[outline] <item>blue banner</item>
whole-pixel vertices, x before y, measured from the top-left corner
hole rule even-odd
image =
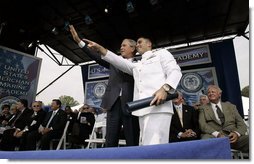
[[[95,79],[100,78],[109,77],[109,70],[106,68],[98,64],[91,64],[93,65],[88,65],[88,79]]]
[[[40,72],[41,59],[24,53],[0,46],[0,102],[0,106],[3,104],[11,104],[15,103],[18,99],[22,98],[28,100],[29,104],[35,99],[37,89],[39,70]]]
[[[203,46],[198,46],[186,48],[182,48],[178,50],[169,50],[173,55],[177,62],[181,67],[186,66],[191,66],[203,64],[207,63],[211,63],[211,59],[209,47],[208,45],[201,45]]]
[[[209,85],[218,85],[216,73],[214,67],[211,67],[209,68],[195,69],[186,71],[182,71],[183,76],[182,77],[179,84],[177,89],[182,93],[184,97],[186,102],[188,105],[192,105],[198,102],[199,102],[199,96],[203,94],[207,94],[206,92]]]

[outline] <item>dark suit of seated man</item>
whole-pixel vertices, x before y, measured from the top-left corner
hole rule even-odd
[[[55,100],[52,100],[51,107],[52,111],[48,112],[43,122],[39,128],[38,131],[33,132],[29,134],[28,134],[27,138],[30,142],[26,143],[28,144],[27,147],[34,150],[36,149],[36,143],[40,138],[40,146],[41,150],[49,150],[50,148],[50,141],[53,139],[58,139],[61,137],[65,127],[67,121],[67,117],[66,113],[62,110],[60,109],[61,107],[61,101],[57,99],[53,99]]]
[[[0,143],[0,148],[1,150],[14,151],[15,147],[18,146],[19,146],[19,138],[15,137],[15,134],[23,129],[24,129],[27,124],[28,119],[31,115],[32,114],[32,110],[28,109],[28,101],[25,99],[21,99],[17,102],[17,106],[18,112],[10,122],[10,124],[11,128],[4,131],[1,142]]]
[[[222,93],[221,89],[217,86],[211,84],[208,88],[208,96],[210,103],[204,106],[202,106],[199,115],[199,123],[201,130],[201,139],[215,138],[224,137],[229,137],[231,148],[247,153],[249,152],[249,135],[246,135],[247,127],[242,118],[238,112],[236,106],[228,102],[221,102],[220,98]]]
[[[200,139],[200,131],[198,121],[198,113],[192,106],[184,105],[183,103],[184,101],[182,93],[178,92],[178,98],[173,100],[173,106],[174,114],[173,114],[171,123],[170,128],[169,142],[176,142],[193,140]]]
[[[85,142],[86,139],[89,139],[89,136],[92,132],[95,122],[95,118],[94,114],[89,111],[89,107],[90,108],[86,103],[82,108],[81,113],[78,113],[77,117],[75,118],[75,122],[72,130],[73,130],[71,135],[69,139],[70,139],[69,141],[72,145],[71,149],[72,148],[75,148],[75,145],[84,145],[85,148],[89,142]]]
[[[27,123],[28,123],[24,129],[23,130],[16,133],[15,132],[15,137],[20,138],[20,145],[19,150],[33,150],[33,148],[31,148],[27,147],[27,143],[31,142],[30,141],[27,137],[30,133],[35,132],[33,131],[37,132],[39,127],[43,121],[47,113],[43,110],[40,102],[36,101],[32,103],[32,107],[33,111],[32,115],[29,117]]]

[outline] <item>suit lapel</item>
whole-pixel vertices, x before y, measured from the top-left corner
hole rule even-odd
[[[227,108],[225,103],[221,102],[222,109],[223,113],[227,111],[225,109]]]
[[[207,114],[213,119],[211,120],[215,120],[216,123],[220,124],[220,123],[216,118],[214,112],[212,108],[212,106],[209,102],[208,108],[205,109]]]
[[[221,102],[222,109],[224,116],[225,119],[224,126],[226,121],[226,116],[231,114],[227,112],[229,111],[227,110],[228,108],[226,103]]]
[[[182,115],[183,119],[182,117],[183,121],[183,127],[187,127],[185,125],[185,120],[189,119],[188,118],[188,111],[186,106],[184,105],[182,105]]]

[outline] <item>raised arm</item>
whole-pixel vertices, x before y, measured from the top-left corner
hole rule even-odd
[[[99,64],[102,66],[103,66],[109,69],[109,66],[110,64],[104,60],[101,59],[101,54],[97,53],[99,52],[93,51],[92,51],[85,45],[86,43],[81,40],[76,31],[73,25],[68,26],[70,27],[70,31],[74,41],[79,45],[82,49],[90,58],[94,60]]]
[[[132,70],[134,66],[134,65],[132,62],[125,59],[120,56],[117,55],[112,52],[107,50],[107,49],[93,41],[86,39],[81,40],[78,35],[73,26],[71,24],[70,27],[70,31],[72,35],[74,40],[78,43],[80,47],[84,47],[85,43],[89,50],[86,49],[86,51],[91,53],[90,49],[91,50],[98,53],[102,56],[102,59],[111,64],[122,71],[132,75],[133,74]],[[95,59],[93,60],[100,61],[97,56],[97,60]],[[84,45],[80,45],[80,43],[82,44]],[[83,43],[81,42],[84,41]]]

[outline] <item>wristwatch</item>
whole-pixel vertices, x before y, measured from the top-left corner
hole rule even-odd
[[[172,94],[176,91],[170,86],[171,85],[165,84],[162,86],[165,91],[166,92],[168,93],[166,94]]]

